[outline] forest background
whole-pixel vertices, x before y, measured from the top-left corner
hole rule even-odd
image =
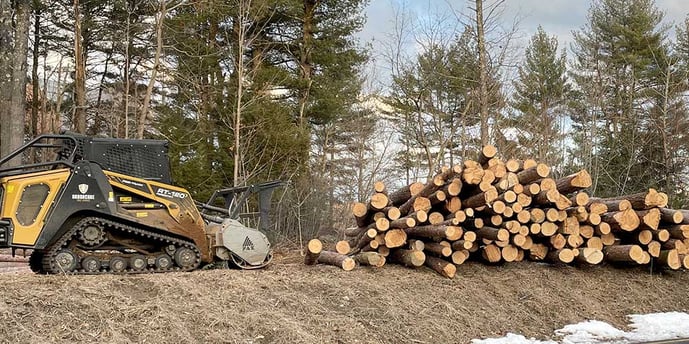
[[[188,189],[196,199],[204,200],[217,188],[278,179],[289,183],[275,194],[273,240],[290,244],[321,234],[333,234],[352,223],[349,205],[369,197],[373,181],[382,180],[392,189],[419,180],[423,181],[444,165],[453,165],[474,157],[482,145],[495,144],[504,158],[535,158],[550,165],[556,177],[584,168],[593,176],[592,194],[602,197],[637,192],[653,186],[669,194],[673,208],[689,206],[689,4],[679,15],[674,7],[669,16],[652,0],[590,0],[585,24],[571,29],[571,39],[561,43],[562,32],[548,32],[540,26],[526,35],[522,23],[527,13],[514,10],[514,2],[502,0],[466,0],[417,2],[364,0],[75,0],[0,0],[0,156],[8,153],[32,136],[69,130],[90,135],[126,138],[168,139],[174,182]],[[369,28],[386,27],[374,40],[368,39]]]

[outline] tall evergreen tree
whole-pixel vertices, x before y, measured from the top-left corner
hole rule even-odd
[[[578,110],[572,118],[579,135],[575,136],[578,147],[572,154],[582,157],[580,163],[591,170],[594,176],[594,193],[601,195],[613,195],[635,191],[659,184],[657,179],[644,179],[641,172],[647,169],[647,157],[642,156],[644,146],[652,143],[644,141],[645,126],[649,118],[648,107],[650,103],[649,93],[658,82],[659,62],[667,53],[664,44],[664,32],[659,26],[662,16],[651,0],[598,0],[593,2],[589,12],[589,22],[579,31],[575,32],[573,77],[578,87]]]
[[[522,65],[518,67],[518,78],[514,83],[515,91],[513,95],[512,105],[515,111],[511,119],[512,126],[518,129],[518,141],[521,147],[519,151],[526,156],[533,157],[554,167],[561,163],[562,157],[560,149],[563,146],[560,121],[563,114],[569,88],[566,75],[566,58],[564,50],[558,54],[558,43],[555,37],[549,37],[540,25],[537,32],[533,35],[525,52],[525,60]]]

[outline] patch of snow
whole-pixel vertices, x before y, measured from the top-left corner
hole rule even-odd
[[[499,338],[477,339],[472,340],[471,344],[596,344],[626,344],[682,338],[689,338],[689,314],[682,312],[668,312],[666,313],[654,313],[641,315],[637,314],[628,316],[631,322],[630,326],[634,330],[627,332],[616,328],[606,322],[591,320],[565,326],[561,329],[555,331],[555,334],[563,338],[559,342],[551,341],[542,341],[532,338],[528,339],[519,334],[509,333],[504,337]]]

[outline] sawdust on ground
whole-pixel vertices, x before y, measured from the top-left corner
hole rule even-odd
[[[125,276],[114,275],[92,276],[47,276],[24,273],[3,273],[0,291],[0,338],[7,343],[71,343],[75,342],[140,343],[466,343],[475,338],[501,336],[508,332],[521,333],[528,337],[546,339],[564,325],[590,319],[606,321],[618,327],[624,327],[627,314],[667,311],[688,311],[689,303],[685,290],[689,282],[689,272],[650,273],[648,269],[636,268],[554,266],[528,262],[491,266],[471,262],[459,267],[457,276],[453,280],[446,279],[425,268],[413,270],[391,264],[379,269],[359,268],[348,273],[331,266],[303,266],[297,253],[279,259],[267,268],[255,271],[219,270]]]

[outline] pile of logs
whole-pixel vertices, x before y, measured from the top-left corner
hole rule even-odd
[[[558,179],[552,179],[549,166],[532,160],[500,160],[494,146],[484,146],[477,160],[469,160],[460,165],[444,168],[425,184],[417,182],[392,192],[381,182],[374,183],[375,191],[367,202],[353,204],[352,212],[357,225],[344,231],[347,239],[338,242],[332,250],[326,250],[318,239],[311,240],[306,248],[305,263],[309,265],[317,263],[335,265],[349,271],[359,265],[382,267],[388,262],[413,267],[426,266],[449,278],[455,275],[457,266],[470,259],[493,263],[528,260],[570,264],[599,264],[603,262],[639,265],[654,264],[672,269],[689,268],[689,211],[668,209],[668,195],[654,190],[612,198],[592,198],[584,190],[592,185],[592,179],[586,170]]]

